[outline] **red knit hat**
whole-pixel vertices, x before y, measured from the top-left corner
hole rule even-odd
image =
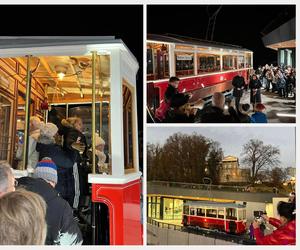
[[[255,105],[255,109],[258,111],[264,111],[262,110],[266,109],[265,105],[261,103],[259,103]]]

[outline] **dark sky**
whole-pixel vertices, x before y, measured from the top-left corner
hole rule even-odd
[[[139,71],[137,77],[138,104],[139,128],[142,129],[143,121],[143,108],[142,110],[143,100],[142,96],[143,94],[143,77],[142,73],[143,69],[143,5],[116,5],[112,6],[106,5],[61,5],[57,6],[53,5],[45,5],[41,6],[29,5],[18,5],[14,6],[4,5],[0,5],[1,14],[0,19],[1,26],[0,31],[0,35],[8,35],[12,36],[17,35],[31,36],[40,35],[59,35],[66,36],[70,35],[87,36],[113,36],[122,39],[137,59],[139,63]],[[3,15],[3,13],[10,13],[11,15]]]
[[[277,61],[277,53],[273,50],[264,47],[261,37],[261,33],[267,25],[275,19],[279,22],[279,25],[295,16],[295,5],[223,5],[217,16],[214,35],[214,40],[220,42],[238,45],[251,50],[254,52],[254,66]],[[207,5],[151,5],[147,7],[147,33],[160,34],[170,33],[198,38],[205,39],[206,30],[208,25],[208,20]],[[211,13],[219,7],[216,5],[209,5],[208,9]],[[268,27],[272,28],[272,24]]]

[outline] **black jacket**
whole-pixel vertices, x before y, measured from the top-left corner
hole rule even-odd
[[[171,107],[177,108],[187,103],[189,99],[189,96],[187,95],[181,94],[183,93],[178,93],[178,90],[171,85],[168,85],[168,87],[165,93],[165,99],[169,102]]]
[[[244,77],[238,75],[234,77],[232,81],[232,84],[234,88],[233,92],[233,96],[236,97],[241,97],[243,93],[243,88],[246,86],[245,83]],[[239,87],[239,91],[238,89]]]
[[[18,180],[19,184],[28,190],[38,194],[43,197],[47,205],[46,218],[47,225],[48,231],[47,229],[46,245],[81,245],[83,241],[81,232],[77,224],[74,220],[72,210],[68,203],[63,199],[59,196],[57,192],[52,186],[42,179],[29,177],[23,177]]]
[[[75,188],[73,172],[73,166],[75,162],[75,157],[73,151],[65,152],[61,146],[56,144],[52,141],[51,141],[46,138],[41,138],[37,144],[36,149],[39,153],[39,160],[45,157],[50,157],[57,167],[58,182],[55,188],[60,194],[66,200],[71,204],[75,193]]]
[[[204,108],[202,113],[201,120],[202,123],[239,123],[240,121],[236,112],[234,109],[235,108],[230,107],[228,111],[229,111],[229,115],[225,115],[223,112],[223,110],[217,107],[213,106],[209,106]]]

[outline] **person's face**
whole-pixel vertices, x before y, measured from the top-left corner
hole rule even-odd
[[[176,82],[171,82],[171,84],[174,88],[178,88],[179,84],[179,81],[174,81]]]
[[[14,192],[16,189],[15,190],[16,184],[17,182],[12,174],[11,173],[8,177],[8,186],[6,192],[6,193],[10,192]]]
[[[76,122],[75,125],[75,129],[79,130],[78,131],[82,132],[83,128],[83,124],[81,120],[80,120]]]

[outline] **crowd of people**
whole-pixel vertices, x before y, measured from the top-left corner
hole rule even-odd
[[[178,87],[180,83],[180,79],[176,77],[170,77],[168,87],[165,93],[164,99],[155,113],[155,121],[158,122],[175,123],[173,122],[182,123],[192,122],[201,123],[268,123],[268,119],[266,115],[266,107],[262,101],[261,92],[263,88],[267,92],[271,91],[278,94],[280,98],[290,98],[289,94],[293,92],[293,98],[295,98],[295,88],[296,86],[295,71],[292,67],[277,67],[266,65],[250,72],[248,81],[243,77],[241,71],[232,80],[232,96],[228,95],[226,98],[222,92],[216,92],[212,95],[211,104],[205,105],[204,99],[197,102],[196,109],[191,100],[193,93],[178,93]],[[250,90],[250,97],[249,102],[240,103],[245,91]],[[191,109],[183,108],[189,104]]]
[[[88,174],[91,170],[91,150],[88,145],[83,130],[83,124],[81,119],[77,117],[72,117],[62,120],[59,127],[52,123],[44,123],[37,117],[30,117],[28,148],[28,159],[27,168],[28,176],[15,179],[12,167],[6,163],[0,163],[0,245],[33,245],[37,244],[54,245],[83,245],[83,234],[81,228],[82,211],[89,211],[86,201],[90,196]],[[96,159],[97,173],[107,173],[108,156],[104,152],[105,141],[96,133]],[[20,142],[15,156],[21,160],[24,152],[23,145]]]

